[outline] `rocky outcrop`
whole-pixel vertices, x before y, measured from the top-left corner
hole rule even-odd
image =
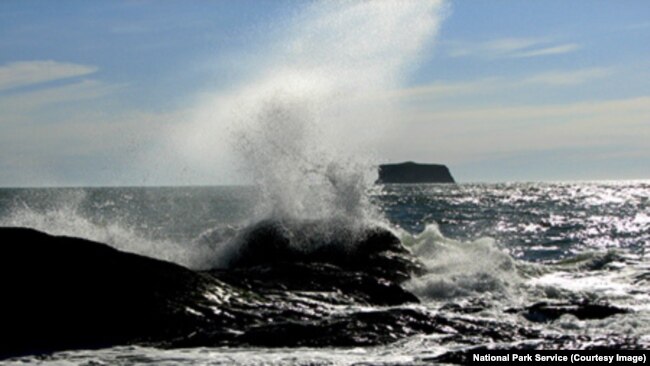
[[[239,251],[233,257],[232,268],[199,272],[171,263],[119,251],[103,244],[76,238],[51,236],[34,230],[18,228],[0,228],[0,271],[2,298],[0,313],[0,358],[68,349],[97,348],[128,344],[144,344],[157,346],[267,344],[265,329],[295,328],[297,323],[332,324],[330,336],[335,338],[336,329],[343,333],[354,330],[352,325],[358,325],[361,333],[368,327],[354,321],[347,329],[335,327],[343,320],[328,320],[338,305],[396,305],[419,301],[398,284],[419,266],[394,236],[386,230],[374,229],[358,237],[358,242],[326,242],[310,251],[294,247],[295,243],[281,233],[288,233],[276,222],[262,222],[248,231]],[[401,321],[387,315],[386,322]],[[383,337],[367,335],[379,343]],[[314,224],[296,225],[308,228]]]
[[[435,341],[442,346],[453,345],[452,350],[431,362],[459,362],[467,359],[467,351],[478,345],[500,344],[504,347],[525,347],[529,340],[543,348],[563,347],[580,348],[599,341],[586,336],[559,336],[553,333],[546,334],[529,322],[504,319],[493,320],[471,316],[491,306],[480,301],[446,304],[433,312],[422,306],[411,305],[419,300],[399,285],[406,279],[421,270],[421,265],[389,230],[369,227],[356,233],[342,227],[338,235],[324,235],[338,223],[262,221],[243,232],[226,268],[198,272],[174,264],[116,250],[103,244],[75,238],[52,236],[29,229],[0,228],[0,358],[70,349],[85,349],[134,344],[159,347],[263,346],[272,347],[348,347],[386,344],[412,335],[436,333]],[[582,319],[602,318],[626,311],[608,304],[576,303],[539,304],[507,311],[535,322],[551,321],[566,313]],[[647,347],[634,338],[612,334],[603,340],[629,349]]]
[[[71,348],[96,348],[126,343],[158,341],[190,334],[195,327],[205,327],[206,320],[197,314],[207,313],[210,307],[221,305],[203,294],[214,288],[222,288],[221,284],[215,279],[174,264],[116,250],[106,245],[75,238],[51,236],[34,230],[15,228],[0,228],[0,272],[2,299],[0,315],[0,357],[22,354],[31,354]]]
[[[247,228],[234,243],[234,248],[230,250],[228,268],[243,268],[264,265],[274,265],[290,263],[327,263],[348,271],[359,271],[371,276],[399,282],[409,279],[413,273],[422,273],[423,267],[418,261],[393,233],[385,229],[377,227],[368,227],[362,228],[349,226],[345,223],[319,220],[310,221],[300,220],[264,220]]]
[[[413,162],[406,162],[397,164],[384,164],[379,166],[379,176],[378,183],[455,183],[455,182],[449,170],[445,165],[433,164],[420,164]]]
[[[509,309],[508,312],[520,314],[530,321],[535,322],[549,322],[557,319],[566,314],[572,315],[581,320],[588,319],[603,319],[618,314],[624,314],[629,312],[629,310],[621,308],[605,303],[592,302],[585,300],[580,301],[564,302],[542,302],[536,303],[523,309]]]

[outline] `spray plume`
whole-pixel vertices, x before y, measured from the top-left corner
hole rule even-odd
[[[339,1],[310,3],[285,25],[267,52],[259,52],[259,63],[253,77],[234,90],[209,95],[197,113],[197,119],[185,133],[181,148],[186,154],[206,159],[223,159],[227,153],[214,136],[223,136],[261,192],[259,215],[308,219],[323,219],[336,218],[349,221],[365,221],[374,215],[367,199],[367,191],[374,183],[376,172],[368,148],[386,126],[398,117],[397,106],[384,99],[378,102],[381,95],[398,88],[408,68],[414,64],[437,31],[445,7],[441,0],[422,1]]]

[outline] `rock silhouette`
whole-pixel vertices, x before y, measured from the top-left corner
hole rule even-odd
[[[449,170],[445,165],[433,164],[420,164],[413,162],[406,162],[397,164],[384,164],[379,166],[379,176],[378,183],[456,183]]]

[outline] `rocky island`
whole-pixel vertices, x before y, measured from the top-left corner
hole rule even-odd
[[[384,164],[379,166],[379,176],[378,183],[456,183],[447,166],[439,164],[421,164],[413,162],[405,162],[396,164]]]

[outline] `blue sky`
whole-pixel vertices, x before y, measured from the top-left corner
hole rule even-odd
[[[337,10],[307,1],[4,1],[0,2],[0,186],[208,184],[235,184],[243,181],[225,147],[207,147],[190,151],[199,145],[221,145],[220,128],[206,128],[205,121],[222,115],[207,108],[213,104],[225,108],[233,90],[260,83],[285,65],[304,65],[350,62],[337,53],[356,52],[374,42],[374,29],[366,26],[367,40],[328,52],[316,44],[304,46],[314,55],[284,52],[289,40],[323,40],[323,48],[359,30],[335,28],[330,42],[325,29],[312,38],[301,35],[315,26],[324,12]],[[650,179],[650,1],[561,1],[438,1],[431,9],[435,26],[410,34],[413,24],[401,18],[395,29],[403,34],[398,43],[423,35],[399,62],[398,71],[368,75],[388,75],[392,82],[361,90],[386,93],[373,101],[378,105],[390,98],[392,119],[368,144],[377,162],[410,160],[447,163],[459,181],[481,181],[607,179]],[[357,64],[377,68],[393,68],[390,55]],[[352,131],[368,129],[368,122],[338,127]],[[378,50],[388,55],[393,44],[378,32],[385,47]],[[364,117],[372,120],[372,103],[367,102]],[[390,26],[390,16],[369,25]],[[319,17],[308,15],[319,5]],[[206,140],[199,143],[192,137],[198,134]],[[358,67],[345,64],[346,72]]]

